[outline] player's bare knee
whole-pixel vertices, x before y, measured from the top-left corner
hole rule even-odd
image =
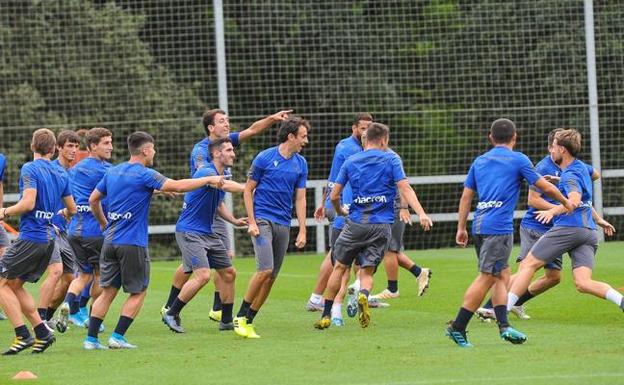
[[[199,284],[204,285],[208,283],[210,279],[210,269],[202,268],[198,269],[193,272],[194,278]]]

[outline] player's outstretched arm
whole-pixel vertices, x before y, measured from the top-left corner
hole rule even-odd
[[[429,231],[433,224],[432,220],[428,217],[425,211],[419,201],[416,194],[406,178],[397,182],[397,186],[402,199],[414,210],[419,217],[420,222],[421,226],[425,231]]]
[[[468,243],[467,221],[475,191],[467,187],[464,187],[461,198],[460,199],[458,211],[458,223],[456,235],[456,243],[462,247],[466,247]]]
[[[98,222],[102,230],[106,227],[107,223],[106,217],[102,208],[101,202],[104,196],[97,188],[94,189],[89,198],[89,204],[91,208],[91,212]]]
[[[28,188],[23,191],[21,199],[14,205],[0,210],[0,220],[10,216],[18,216],[26,213],[33,210],[35,206],[37,194],[37,190],[34,188]]]
[[[552,208],[557,205],[552,204],[543,198],[541,193],[537,191],[530,189],[528,195],[527,204],[532,207],[538,210],[547,210]]]
[[[253,194],[256,188],[257,184],[256,180],[248,179],[243,194],[245,208],[247,213],[248,221],[249,225],[248,232],[251,236],[256,237],[259,235],[259,230],[255,218],[254,211],[254,207]]]
[[[561,203],[565,208],[568,212],[572,212],[578,205],[578,203],[575,205],[559,191],[559,189],[552,184],[547,181],[544,177],[540,177],[534,184],[534,185],[545,193],[545,194]]]
[[[550,209],[546,210],[538,211],[535,217],[538,221],[545,224],[551,222],[554,217],[560,215],[564,214],[569,211],[565,206],[561,205],[556,205]],[[568,194],[569,195],[567,200],[569,204],[573,205],[574,208],[578,207],[581,203],[582,197],[581,193],[573,191]]]
[[[206,176],[206,177],[187,179],[175,180],[171,179],[167,179],[163,185],[160,191],[167,192],[177,192],[179,193],[192,191],[202,187],[206,185],[209,185],[215,188],[222,188],[224,184],[224,180],[223,176]]]
[[[293,110],[283,110],[255,122],[248,128],[240,132],[239,137],[240,142],[244,141],[262,133],[274,124],[288,119],[289,115]]]
[[[307,241],[306,216],[306,188],[300,188],[296,190],[295,208],[297,219],[299,226],[299,230],[298,235],[295,242],[295,246],[300,249],[304,247]]]
[[[245,187],[245,183],[234,182],[236,181],[225,180],[223,184],[222,190],[231,193],[240,193],[244,192]]]

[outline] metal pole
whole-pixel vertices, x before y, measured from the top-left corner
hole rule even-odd
[[[325,238],[325,226],[323,222],[319,222],[316,226],[316,250],[318,254],[325,254],[326,245]],[[323,187],[318,187],[318,186],[314,188],[315,196],[315,207],[320,207],[320,205],[324,204],[323,199]]]
[[[223,12],[223,4],[222,0],[213,0],[213,4],[215,24],[216,56],[217,64],[218,101],[219,103],[219,108],[228,113],[227,77],[226,59],[225,52],[224,19]],[[232,225],[228,223],[227,229],[230,242],[230,248],[234,254],[236,253],[234,235],[234,229]],[[233,204],[232,195],[228,193],[225,196],[225,203],[228,209],[233,213]]]
[[[600,142],[599,133],[599,118],[595,51],[594,23],[593,0],[584,0],[585,41],[586,45],[587,78],[588,84],[589,111],[591,152],[592,165],[599,173],[601,170]],[[593,204],[597,212],[603,216],[603,208],[602,183],[600,178],[594,184]],[[601,241],[605,239],[601,231],[600,235]]]

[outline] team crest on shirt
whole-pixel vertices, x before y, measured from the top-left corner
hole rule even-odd
[[[274,160],[273,163],[275,167],[277,167],[279,163],[277,160]]]

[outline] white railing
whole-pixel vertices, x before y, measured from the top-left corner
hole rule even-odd
[[[464,182],[466,175],[443,175],[439,176],[431,176],[409,177],[408,181],[412,185],[460,184]],[[320,222],[315,221],[312,217],[306,218],[306,227],[315,227],[316,235],[316,253],[324,253],[326,249],[325,236],[325,228],[329,224],[326,219]],[[314,201],[315,208],[322,204],[323,190],[326,185],[326,180],[307,180],[307,189],[314,189]],[[458,218],[456,211],[451,213],[433,213],[429,214],[431,218],[435,222],[456,222]],[[175,231],[175,224],[168,224],[166,225],[153,225],[149,226],[149,234],[173,234]],[[602,179],[617,178],[624,178],[624,169],[602,170]],[[615,216],[624,215],[624,207],[604,207],[604,215],[610,215]],[[18,194],[13,193],[11,194],[5,194],[4,199],[6,203],[16,202],[18,198]],[[525,214],[526,210],[516,210],[514,213],[514,218],[519,219]],[[291,226],[298,227],[298,222],[294,218],[291,222]],[[412,216],[413,221],[419,220],[414,213]],[[472,219],[474,213],[471,212],[469,218]]]

